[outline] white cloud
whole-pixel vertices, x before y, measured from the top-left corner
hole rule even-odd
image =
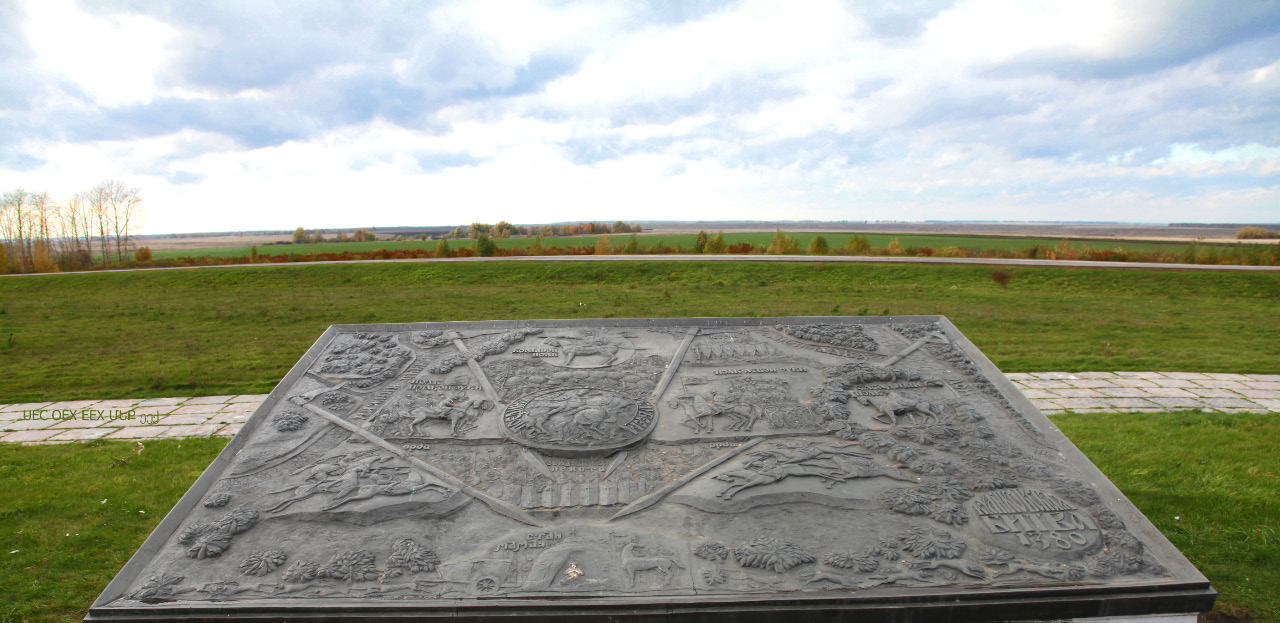
[[[98,17],[79,9],[72,0],[27,0],[24,5],[27,16],[24,33],[42,69],[67,79],[86,91],[95,103],[102,106],[113,106],[149,100],[157,94],[156,76],[163,68],[177,34],[172,27],[147,16],[127,15]]]
[[[1133,220],[1260,220],[1279,192],[1280,144],[1274,130],[1280,27],[1261,37],[1258,50],[1206,43],[1201,51],[1164,50],[1163,33],[1196,27],[1194,4],[1133,4],[1100,0],[1054,3],[972,0],[939,12],[911,34],[884,35],[856,6],[826,1],[788,5],[750,0],[690,16],[651,16],[652,8],[622,3],[447,3],[393,17],[337,10],[290,20],[289,11],[219,5],[209,21],[188,5],[184,18],[77,9],[65,0],[29,3],[23,29],[38,80],[18,99],[0,85],[0,141],[15,148],[0,155],[0,189],[21,186],[65,195],[111,177],[143,188],[150,232],[451,223],[504,219],[523,223],[579,219],[888,219],[975,218]],[[1080,77],[1061,68],[1151,58],[1137,70]],[[253,40],[230,56],[239,17],[254,20]]]

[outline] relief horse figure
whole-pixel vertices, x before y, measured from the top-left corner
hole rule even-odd
[[[435,421],[450,421],[450,436],[457,437],[469,430],[470,425],[484,411],[492,408],[492,402],[485,400],[468,400],[462,395],[457,395],[440,400],[434,405],[429,405],[410,409],[406,414],[412,418],[409,428],[411,434],[419,434],[418,426]]]
[[[629,587],[634,587],[636,583],[636,576],[639,571],[654,570],[658,571],[663,575],[662,588],[669,586],[673,576],[673,567],[684,569],[685,567],[678,562],[673,557],[665,556],[640,557],[635,555],[634,550],[638,545],[634,539],[622,548],[622,568],[627,575]]]
[[[857,400],[860,404],[874,408],[878,413],[873,417],[882,422],[892,425],[896,424],[899,415],[905,416],[912,424],[927,423],[931,420],[936,424],[944,411],[941,406],[920,398],[902,395],[895,392],[890,392],[884,396],[856,396]]]
[[[714,416],[725,415],[731,420],[724,430],[751,430],[758,419],[763,416],[763,410],[758,406],[744,401],[734,396],[726,396],[713,391],[711,399],[699,394],[685,393],[676,397],[667,404],[673,408],[682,408],[685,415],[681,423],[694,429],[695,434],[714,432]]]
[[[616,361],[618,354],[621,349],[619,345],[602,338],[586,339],[565,338],[545,340],[544,344],[561,349],[563,359],[562,366],[572,366],[574,359],[584,355],[590,356],[595,355],[601,356],[606,359],[598,365],[603,366],[611,365]]]

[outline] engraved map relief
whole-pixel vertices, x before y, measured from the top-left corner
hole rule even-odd
[[[1137,584],[1170,576],[1170,563],[1131,528],[1135,512],[1124,500],[1107,499],[1044,429],[1048,421],[996,386],[948,323],[826,318],[724,323],[696,321],[593,323],[588,326],[492,323],[397,325],[395,330],[336,330],[315,358],[245,429],[234,456],[171,535],[153,535],[160,547],[116,601],[122,605],[340,599],[416,600],[722,594],[875,594],[881,590]]]

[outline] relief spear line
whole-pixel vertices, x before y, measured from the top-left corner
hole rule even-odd
[[[541,458],[526,448],[518,446],[520,452],[523,459],[532,467],[542,475],[553,482],[556,480],[554,476]]]
[[[425,462],[393,445],[381,438],[351,423],[340,417],[310,403],[299,403],[299,406],[328,420],[335,424],[360,436],[400,458],[427,472],[444,483],[480,501],[497,513],[525,524],[537,527],[543,526],[537,520],[515,507],[480,491],[442,470]]]
[[[878,365],[885,367],[891,366],[904,358],[927,343],[940,343],[945,344],[950,342],[944,334],[933,332],[919,339],[902,351]]]
[[[654,390],[651,399],[656,404],[665,391],[667,387],[673,379],[675,374],[685,355],[698,333],[700,329],[696,327],[689,330],[672,358]]]
[[[497,393],[491,384],[480,365],[473,359],[468,356],[470,352],[460,338],[454,338],[452,341],[455,346],[462,354],[466,360],[468,367],[481,385],[487,396],[495,405],[497,412],[500,413],[505,410],[506,406],[499,398]]]

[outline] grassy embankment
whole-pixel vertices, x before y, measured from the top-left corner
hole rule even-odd
[[[1085,270],[1046,268],[1017,269],[1005,288],[992,279],[990,267],[837,264],[591,263],[404,263],[345,265],[303,265],[209,270],[71,274],[0,279],[0,403],[91,398],[266,393],[329,324],[527,318],[945,314],[1001,368],[1009,371],[1164,370],[1276,373],[1280,355],[1280,274]]]
[[[1272,415],[1183,413],[1062,415],[1053,420],[1211,581],[1221,594],[1215,611],[1246,620],[1280,622],[1280,421]],[[145,441],[145,448],[132,442],[90,442],[83,444],[32,446],[0,444],[0,490],[24,492],[0,510],[0,621],[75,622],[226,441],[221,439]]]
[[[1188,248],[1188,243],[1149,241],[1069,238],[931,234],[896,234],[870,233],[865,235],[872,247],[886,247],[895,239],[903,247],[930,247],[937,249],[952,247],[979,249],[1026,249],[1034,246],[1053,247],[1065,239],[1073,248],[1120,249],[1128,251],[1147,251],[1162,250],[1177,254],[1183,253]],[[380,249],[435,249],[438,240],[406,240],[402,241],[338,242],[258,246],[256,251],[261,255],[364,252]],[[203,249],[161,250],[152,252],[154,258],[201,257],[239,257],[251,255],[251,246],[234,246]],[[645,246],[681,247],[687,251],[695,246],[697,233],[682,234],[637,234],[638,243]],[[854,233],[810,232],[790,233],[804,248],[818,235],[824,236],[833,250],[843,246]],[[600,238],[596,236],[547,237],[542,239],[543,247],[594,247]],[[724,233],[726,245],[746,243],[766,247],[774,237],[772,232]],[[527,248],[534,238],[508,238],[495,240],[500,249]],[[612,234],[608,236],[611,245],[621,247],[631,234]],[[452,248],[468,247],[475,241],[468,239],[448,240]]]

